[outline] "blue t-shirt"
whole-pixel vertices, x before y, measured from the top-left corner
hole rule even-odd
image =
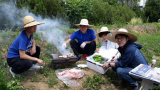
[[[81,45],[82,43],[86,41],[90,41],[96,39],[96,36],[93,34],[95,34],[94,30],[90,29],[87,29],[86,33],[84,34],[80,31],[82,30],[79,30],[73,33],[70,38],[72,40],[77,39],[79,44]]]
[[[26,54],[29,54],[30,52],[31,47],[32,49],[32,41],[31,41],[33,38],[33,34],[30,35],[30,38],[28,38],[26,33],[24,29],[20,34],[14,41],[11,45],[8,52],[7,57],[8,58],[13,58],[20,57],[19,50],[24,50]]]

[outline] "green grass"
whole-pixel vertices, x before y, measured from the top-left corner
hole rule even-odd
[[[95,75],[94,73],[93,77],[88,76],[85,80],[83,84],[83,87],[87,89],[85,90],[97,90],[101,89],[100,84],[104,84],[107,82],[103,80],[101,76],[102,75]]]
[[[160,32],[157,33],[153,35],[149,35],[141,37],[138,39],[137,43],[141,44],[143,47],[141,50],[141,51],[149,63],[151,63],[151,61],[153,58],[152,59],[153,55],[158,56],[160,56],[160,46],[159,48],[160,44],[159,42],[160,38]],[[159,63],[158,61],[157,63]],[[159,65],[158,67],[160,67]]]
[[[38,35],[36,34],[34,34],[34,38],[36,42],[41,48],[41,52],[40,59],[44,60],[44,61],[46,64],[43,69],[41,69],[35,72],[33,71],[26,71],[28,72],[24,73],[28,75],[24,75],[14,78],[12,78],[10,73],[9,72],[9,67],[6,60],[3,59],[7,59],[2,56],[2,54],[7,52],[11,44],[20,33],[19,29],[18,31],[17,29],[16,32],[10,31],[12,30],[10,30],[4,31],[0,31],[0,61],[1,59],[0,66],[0,79],[2,82],[0,81],[0,86],[3,85],[4,87],[4,89],[7,85],[7,83],[10,83],[15,85],[11,85],[11,88],[18,86],[22,86],[19,83],[27,81],[29,79],[33,82],[44,82],[48,84],[48,87],[53,87],[57,85],[58,85],[60,90],[65,89],[69,89],[69,87],[64,84],[59,86],[55,72],[56,69],[60,69],[76,67],[76,66],[78,63],[73,64],[59,65],[54,66],[56,65],[51,64],[51,60],[50,55],[52,53],[57,53],[57,49],[53,45],[49,44],[46,44],[46,41],[41,41]],[[145,30],[146,33],[145,34],[141,34],[130,30],[128,31],[138,36],[138,41],[135,43],[138,43],[142,45],[144,47],[140,50],[149,63],[151,63],[151,62],[153,55],[158,56],[160,56],[160,42],[159,44],[160,36],[160,24],[156,23],[151,24],[149,23],[145,24],[142,25],[155,25],[157,28],[152,31],[155,33],[151,33],[149,30]],[[106,86],[112,84],[119,87],[121,89],[130,89],[128,85],[124,82],[120,80],[118,80],[118,77],[116,73],[114,72],[108,72],[107,70],[107,72],[104,76],[106,80],[105,83],[103,80],[101,76],[103,75],[94,75],[93,77],[83,76],[86,77],[84,83],[82,90],[85,88],[92,89],[92,88],[97,89],[101,88],[96,84],[102,84]],[[120,23],[117,25],[107,25],[95,26],[94,29],[99,29],[103,26],[107,26],[109,29],[115,29],[118,27],[122,27],[126,24],[120,24]],[[64,30],[65,31],[69,31],[66,33],[72,33],[79,29],[66,29],[60,28]],[[160,62],[157,61],[156,65],[158,66],[156,67],[160,67]],[[33,74],[32,77],[29,78],[26,76],[31,74],[31,73]],[[85,70],[89,71],[89,69],[86,68],[81,70]],[[48,78],[46,81],[42,80],[44,78]],[[107,88],[107,90],[114,90],[111,88]],[[100,45],[98,42],[97,47],[100,47]],[[30,89],[35,87],[33,87],[30,88],[25,90],[32,90]],[[11,82],[13,81],[17,82],[15,83]],[[89,80],[87,79],[92,78]]]

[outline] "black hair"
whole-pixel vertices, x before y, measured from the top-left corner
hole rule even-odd
[[[103,32],[99,33],[99,37],[103,37],[101,36],[106,35],[111,32],[106,31],[108,32]]]
[[[122,34],[117,34],[115,37],[116,40],[117,35],[126,37],[127,39],[128,35]]]

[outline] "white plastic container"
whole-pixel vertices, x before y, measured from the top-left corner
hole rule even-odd
[[[91,56],[87,57],[87,58],[86,62],[87,60],[86,64],[87,62],[87,67],[93,70],[102,74],[105,74],[106,73],[108,69],[106,69],[106,70],[102,68],[102,65],[105,65],[98,62],[95,62],[93,58],[95,55],[99,55],[100,54],[96,53]],[[107,59],[109,58],[104,58],[105,61],[109,60]]]

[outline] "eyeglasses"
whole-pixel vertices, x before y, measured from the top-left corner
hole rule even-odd
[[[127,37],[121,37],[119,38],[115,38],[117,42],[118,41],[120,40],[121,41],[125,39]]]

